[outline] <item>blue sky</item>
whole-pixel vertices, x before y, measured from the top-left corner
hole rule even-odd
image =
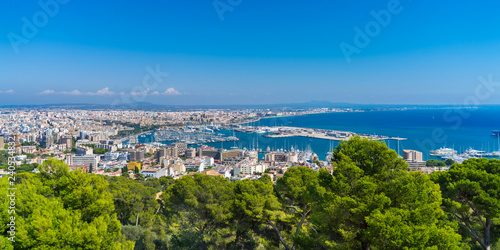
[[[5,1],[0,12],[0,104],[95,103],[107,104],[134,101],[144,101],[161,104],[262,104],[300,102],[315,100],[377,104],[461,104],[476,93],[481,84],[477,77],[491,75],[494,82],[500,82],[500,32],[498,28],[500,1],[467,2],[447,1],[432,2],[415,0],[395,1],[305,1],[217,0],[218,12],[212,0],[192,1],[167,0],[113,1],[42,0],[38,1]],[[356,46],[356,26],[369,38],[347,59],[341,48],[342,43]],[[481,94],[480,104],[500,104],[500,86],[496,86],[488,95]],[[372,12],[390,14],[390,21],[377,21]],[[48,10],[39,3],[49,3]],[[30,30],[29,25],[35,26],[36,31]]]

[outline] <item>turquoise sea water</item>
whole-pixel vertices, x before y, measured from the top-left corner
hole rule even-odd
[[[429,159],[428,151],[444,147],[449,147],[461,152],[470,147],[489,152],[499,150],[498,138],[492,135],[491,130],[500,130],[500,106],[485,106],[475,109],[428,109],[393,111],[378,111],[333,113],[288,117],[263,119],[249,125],[268,126],[288,126],[348,131],[364,134],[374,134],[388,136],[409,138],[405,141],[399,141],[399,153],[402,154],[402,149],[412,149],[424,152],[424,159]],[[240,148],[256,148],[258,139],[258,147],[263,150],[269,147],[275,149],[290,149],[292,146],[301,150],[309,148],[316,152],[321,159],[325,158],[327,152],[338,144],[337,140],[332,142],[328,140],[298,137],[284,138],[270,138],[264,137],[260,134],[234,132],[240,141],[235,142],[213,143],[209,146],[229,148],[236,146]],[[391,148],[398,151],[398,141],[386,140],[386,144]],[[225,134],[232,135],[234,131],[219,131]]]

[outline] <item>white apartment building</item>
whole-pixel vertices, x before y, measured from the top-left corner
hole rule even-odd
[[[156,168],[152,169],[145,169],[140,171],[141,175],[142,173],[144,177],[159,178],[163,176],[166,176],[166,169]]]
[[[88,155],[82,156],[71,154],[67,154],[66,157],[65,163],[69,165],[84,165],[88,167],[89,167],[91,163],[93,167],[96,168],[97,168],[99,161],[99,156],[97,155]]]

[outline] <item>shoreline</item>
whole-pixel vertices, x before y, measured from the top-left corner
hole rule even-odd
[[[282,126],[278,126],[276,127],[271,127],[275,131],[268,129],[267,133],[272,133],[270,134],[261,135],[264,137],[275,138],[302,137],[320,139],[330,140],[337,141],[343,141],[348,140],[355,136],[359,136],[362,138],[366,138],[372,140],[393,140],[400,141],[407,140],[407,138],[386,136],[380,135],[371,135],[361,134],[349,131],[331,130],[327,129],[307,128],[300,127]],[[268,128],[270,127],[265,126],[256,126],[252,128]],[[245,131],[251,133],[256,133],[254,129],[254,131]]]
[[[260,120],[267,119],[272,119],[288,117],[295,117],[313,115],[320,114],[337,113],[346,113],[344,112],[321,112],[319,113],[304,114],[294,115],[277,116],[267,117],[260,117],[256,119],[257,120],[243,122],[233,123],[227,124],[230,125],[240,125],[247,124],[260,121]]]

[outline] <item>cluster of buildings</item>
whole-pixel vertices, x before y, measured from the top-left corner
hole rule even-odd
[[[429,174],[435,171],[444,171],[449,169],[449,167],[447,167],[427,166],[426,161],[423,161],[423,156],[422,152],[414,150],[403,150],[403,159],[408,163],[410,171],[419,171],[426,174]]]
[[[65,161],[72,169],[82,169],[97,174],[119,176],[125,173],[133,179],[139,173],[148,178],[159,178],[166,175],[175,178],[195,173],[199,173],[233,179],[257,178],[264,172],[275,178],[281,176],[291,166],[306,166],[316,170],[320,167],[332,168],[330,163],[318,161],[317,155],[309,151],[300,151],[292,149],[288,151],[270,151],[265,154],[253,150],[241,149],[226,149],[203,146],[191,147],[183,141],[166,145],[156,143],[142,144],[130,144],[119,138],[120,131],[134,130],[138,127],[155,125],[167,127],[176,124],[186,125],[191,124],[216,123],[225,124],[250,120],[270,116],[280,116],[339,111],[322,109],[303,111],[278,112],[267,110],[217,110],[161,112],[133,110],[86,110],[64,109],[39,109],[13,110],[5,109],[0,111],[0,148],[4,148],[7,141],[15,141],[15,159],[18,165],[25,163],[34,163],[41,164],[50,157]],[[408,162],[411,170],[427,173],[444,169],[437,167],[428,167],[422,159],[422,153],[414,150],[404,150],[403,158]]]
[[[146,153],[150,152],[151,157],[142,161],[138,165],[130,160],[127,166],[129,176],[133,176],[138,170],[143,176],[157,178],[164,176],[168,176],[176,178],[195,173],[200,173],[213,176],[219,176],[233,180],[239,180],[249,178],[259,178],[261,174],[266,173],[275,178],[282,176],[287,169],[293,166],[307,166],[316,169],[320,168],[313,162],[317,160],[317,156],[311,152],[292,151],[288,152],[277,151],[266,153],[263,160],[259,158],[259,152],[245,149],[223,149],[205,146],[196,147],[189,147],[184,143],[173,143],[167,146],[161,146],[157,147],[153,144],[143,145],[137,145],[129,154],[140,152]]]
[[[269,153],[259,159],[259,152],[243,149],[222,149],[205,146],[191,147],[185,143],[181,142],[164,145],[156,143],[142,144],[134,144],[124,143],[124,138],[120,139],[120,131],[136,131],[137,127],[156,125],[165,127],[177,125],[212,123],[226,124],[247,121],[269,116],[282,116],[324,112],[329,111],[323,109],[304,111],[295,111],[279,112],[267,110],[217,110],[161,112],[134,110],[87,110],[65,109],[1,109],[0,114],[0,145],[2,149],[7,141],[15,141],[16,164],[31,163],[41,164],[51,157],[64,161],[73,169],[82,169],[97,174],[119,176],[125,173],[132,177],[140,173],[145,177],[154,178],[169,176],[176,178],[197,172],[209,175],[240,179],[245,178],[256,178],[265,172],[275,177],[283,174],[289,167],[299,165],[319,168],[313,161],[318,157],[311,152],[301,152],[293,150],[286,152],[278,151]]]

